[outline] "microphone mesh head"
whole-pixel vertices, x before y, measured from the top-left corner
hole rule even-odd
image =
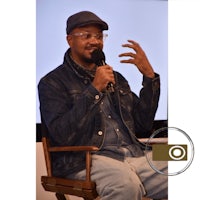
[[[91,57],[92,61],[97,65],[99,66],[104,65],[105,61],[105,56],[104,52],[100,49],[96,49],[92,52]]]

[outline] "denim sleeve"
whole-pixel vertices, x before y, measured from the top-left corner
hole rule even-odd
[[[147,132],[151,130],[153,125],[154,118],[158,107],[158,105],[160,94],[160,78],[158,74],[155,74],[155,78],[152,79],[147,77],[143,77],[143,81],[142,84],[143,86],[140,92],[139,97],[139,98],[135,96],[134,105],[134,114],[133,112],[134,117],[135,127],[135,131],[139,133],[142,132]]]
[[[88,137],[89,132],[94,120],[94,117],[98,109],[98,105],[103,95],[95,89],[92,85],[88,85],[83,91],[66,91],[66,88],[59,83],[53,80],[41,80],[38,86],[40,103],[40,110],[44,121],[47,126],[52,140],[55,145],[88,145],[84,143],[88,141]]]

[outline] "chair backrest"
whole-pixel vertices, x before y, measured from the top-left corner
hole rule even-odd
[[[46,165],[47,173],[48,176],[52,176],[52,172],[51,161],[51,157],[50,153],[48,149],[49,149],[49,142],[48,138],[43,136],[42,139],[43,148],[44,152],[45,160]]]
[[[42,120],[41,127],[42,137],[42,141],[44,154],[45,160],[46,165],[47,173],[48,176],[52,176],[52,170],[51,161],[51,157],[49,149],[50,145],[48,135],[48,130],[44,122],[43,123],[43,118]]]

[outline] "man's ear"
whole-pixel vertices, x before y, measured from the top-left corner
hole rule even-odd
[[[71,35],[67,35],[66,38],[67,41],[70,47],[71,47],[72,43],[72,36]]]

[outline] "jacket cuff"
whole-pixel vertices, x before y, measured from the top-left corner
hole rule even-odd
[[[160,88],[160,75],[156,73],[155,72],[155,77],[154,78],[150,78],[145,76],[143,76],[143,86],[148,85],[152,85],[153,88],[156,89]]]
[[[87,90],[86,94],[89,98],[89,99],[95,103],[96,104],[97,103],[102,99],[103,95],[103,94],[96,89],[96,88],[91,85],[90,85]]]

